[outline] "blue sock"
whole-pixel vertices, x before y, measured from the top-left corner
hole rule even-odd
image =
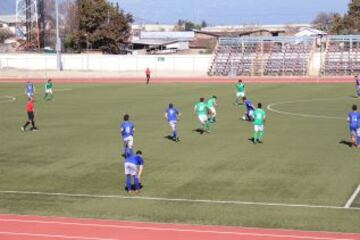
[[[131,175],[126,175],[126,185],[128,189],[129,192],[131,189]]]
[[[177,138],[177,132],[176,131],[177,130],[173,131],[173,137],[174,139]]]
[[[138,176],[134,176],[134,178],[135,190],[139,190],[140,188],[140,184]]]

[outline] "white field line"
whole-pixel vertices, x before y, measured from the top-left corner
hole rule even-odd
[[[195,203],[213,204],[226,205],[224,204],[233,205],[248,205],[261,206],[284,207],[311,208],[334,209],[340,209],[344,210],[344,207],[336,206],[317,205],[303,204],[291,204],[281,203],[259,202],[237,201],[214,200],[200,199],[169,198],[156,197],[134,196],[112,195],[81,194],[69,193],[59,193],[43,192],[21,191],[0,191],[0,194],[5,194],[28,195],[33,195],[59,197],[82,198],[92,198],[115,199],[130,199],[148,201],[157,201],[172,202]],[[346,210],[360,210],[360,208],[349,208]]]
[[[73,236],[58,235],[46,234],[35,234],[31,233],[13,232],[0,232],[0,237],[1,235],[8,236],[19,236],[42,238],[51,238],[62,239],[81,240],[118,240],[120,239],[106,238],[99,238],[91,237]]]
[[[310,118],[321,119],[325,119],[344,120],[345,122],[346,118],[347,117],[340,117],[332,116],[320,115],[308,114],[292,112],[284,111],[273,108],[276,106],[287,104],[300,103],[312,102],[317,101],[328,101],[340,99],[349,99],[349,97],[340,97],[338,98],[325,98],[313,99],[303,100],[291,101],[277,102],[269,104],[267,107],[268,110],[276,113],[285,115],[301,117]]]
[[[46,221],[30,220],[8,219],[0,219],[0,222],[7,222],[22,223],[52,225],[75,226],[81,227],[106,228],[132,230],[150,231],[165,232],[195,233],[200,234],[228,235],[243,236],[261,237],[268,238],[283,238],[298,239],[321,240],[356,240],[356,239],[345,237],[347,238],[329,237],[304,236],[293,234],[273,234],[267,233],[245,232],[224,231],[208,230],[204,230],[192,229],[177,227],[157,227],[135,226],[124,226],[112,224],[106,224],[84,223],[65,222],[55,221]],[[315,233],[322,233],[320,232],[312,232]]]
[[[17,97],[23,96],[19,94],[16,95],[11,95],[13,96],[5,95],[0,95],[0,103],[8,103],[15,102],[17,99]],[[72,91],[74,89],[69,88],[66,88],[62,89],[58,89],[53,93],[60,92]],[[34,94],[37,95],[41,95],[38,93]],[[1,100],[4,99],[6,100]],[[24,95],[25,97],[25,94]]]
[[[346,203],[344,207],[345,208],[351,208],[351,206],[355,200],[358,195],[359,195],[360,191],[360,183],[353,193]]]
[[[16,101],[16,97],[12,96],[0,96],[0,103],[7,103]],[[1,100],[4,99],[6,100]]]

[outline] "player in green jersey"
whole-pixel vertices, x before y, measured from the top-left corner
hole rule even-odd
[[[202,127],[201,130],[203,132],[210,132],[210,124],[208,120],[208,107],[206,103],[204,98],[200,98],[200,102],[197,103],[194,108],[194,114],[198,114],[197,115]]]
[[[44,100],[47,100],[48,101],[53,99],[53,84],[51,79],[48,79],[47,83],[45,85],[45,91]]]
[[[216,108],[218,104],[217,103],[217,98],[216,96],[212,96],[207,102],[207,105],[209,112],[208,118],[210,123],[215,123],[216,121]]]
[[[266,119],[266,113],[262,108],[262,103],[258,103],[258,107],[254,112],[254,131],[253,140],[254,144],[263,142],[264,132],[264,126]]]
[[[244,102],[243,98],[246,96],[245,93],[245,86],[243,82],[241,81],[243,80],[238,80],[238,83],[236,85],[236,96],[235,105],[241,105],[240,100],[242,100],[242,104]]]

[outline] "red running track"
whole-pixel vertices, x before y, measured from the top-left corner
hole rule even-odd
[[[315,77],[239,77],[235,78],[223,77],[225,78],[217,77],[174,77],[170,76],[168,77],[153,77],[149,83],[156,83],[154,84],[165,83],[230,83],[234,84],[237,80],[241,78],[247,83],[354,83],[353,78],[349,77],[323,77],[319,78]],[[66,77],[68,78],[60,77],[51,78],[54,82],[61,83],[145,83],[145,78],[137,77],[102,77],[104,78],[96,77]],[[43,78],[36,78],[32,77],[28,78],[22,77],[0,77],[0,83],[23,83],[29,80],[36,83],[44,83],[45,79]]]
[[[47,217],[31,216],[6,215],[0,215],[0,240],[62,240],[66,239],[79,240],[181,240],[284,240],[360,240],[360,234],[323,232],[310,232],[290,230],[277,230],[254,228],[191,225],[179,224],[162,224],[135,222],[108,220],[78,219],[72,218]]]

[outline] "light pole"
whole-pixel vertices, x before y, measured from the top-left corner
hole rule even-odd
[[[59,13],[58,4],[58,0],[56,0],[56,33],[56,44],[57,62],[57,69],[58,71],[62,71],[61,53],[61,41],[59,31]]]

